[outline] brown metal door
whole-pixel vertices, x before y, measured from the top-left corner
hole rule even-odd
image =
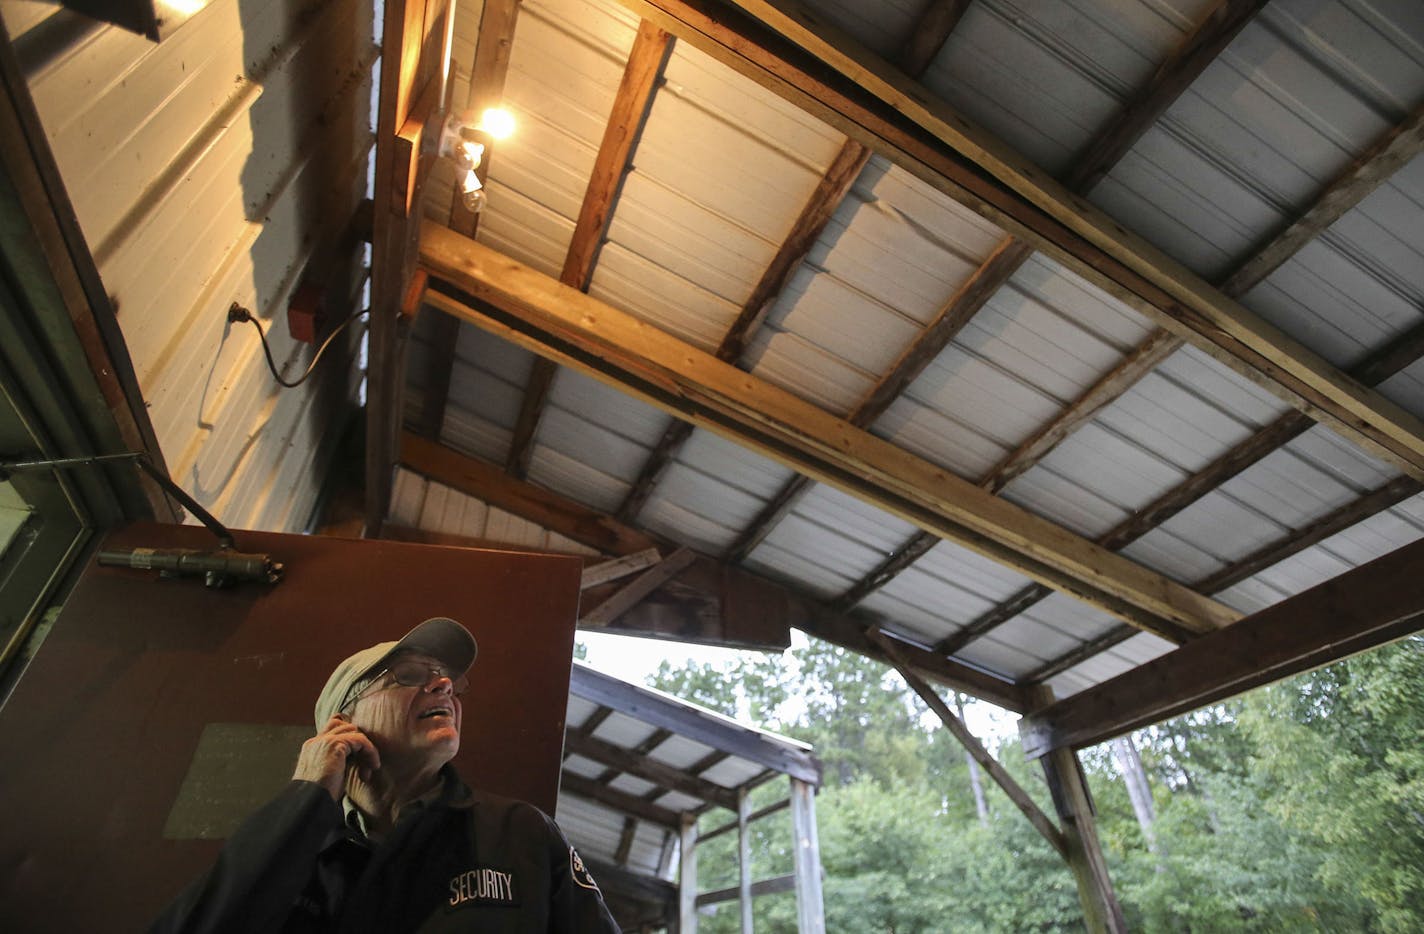
[[[579,559],[404,543],[238,532],[238,550],[269,553],[287,567],[282,583],[209,590],[198,579],[159,580],[155,572],[90,566],[0,716],[0,796],[5,812],[0,838],[0,931],[140,931],[179,890],[211,864],[233,823],[289,780],[298,747],[312,733],[314,697],[335,664],[356,649],[397,637],[424,618],[445,614],[466,623],[481,646],[465,701],[459,771],[471,785],[534,803],[552,814],[556,800],[580,572]],[[104,546],[215,548],[213,536],[202,528],[139,524],[112,534]]]

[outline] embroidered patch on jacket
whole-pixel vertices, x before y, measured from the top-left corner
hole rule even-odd
[[[449,906],[456,907],[471,903],[487,905],[501,905],[512,906],[518,904],[518,892],[513,873],[490,868],[476,868],[455,875],[449,882]]]
[[[581,886],[596,891],[600,891],[598,886],[587,869],[581,858],[572,846],[569,849],[571,875],[574,881]]]

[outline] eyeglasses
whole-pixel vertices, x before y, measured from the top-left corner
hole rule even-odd
[[[396,685],[425,688],[433,679],[448,678],[451,682],[451,693],[456,696],[462,696],[467,690],[469,685],[468,678],[463,674],[456,675],[443,665],[435,665],[415,660],[402,660],[393,663],[385,669],[373,675],[361,689],[347,699],[338,709],[343,711],[347,710],[385,676],[389,675]]]

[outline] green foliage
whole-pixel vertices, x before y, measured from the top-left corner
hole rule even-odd
[[[1154,798],[1156,851],[1150,850],[1107,746],[1081,755],[1095,798],[1100,837],[1130,929],[1157,932],[1424,931],[1424,640],[1416,637],[1142,731],[1135,738]],[[989,819],[978,820],[963,748],[926,713],[895,674],[863,657],[815,641],[788,656],[751,656],[730,666],[664,666],[651,681],[664,690],[813,743],[826,768],[826,784],[817,798],[828,930],[846,933],[1081,931],[1076,884],[1064,863],[992,782],[983,777]],[[784,815],[752,825],[753,874],[758,880],[791,872],[790,833]],[[728,834],[698,852],[703,889],[736,884],[735,835]],[[1009,741],[996,757],[1048,814],[1054,814],[1040,770]],[[795,932],[795,897],[785,893],[755,901],[756,931]],[[733,934],[740,929],[734,901],[703,917],[705,934]],[[785,784],[777,781],[754,791],[754,808],[785,797]],[[725,811],[704,816],[704,830],[728,820]]]

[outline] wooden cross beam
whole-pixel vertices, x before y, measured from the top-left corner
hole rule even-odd
[[[1212,631],[1237,619],[1237,613],[1008,502],[991,495],[952,474],[696,348],[526,266],[437,225],[427,225],[422,241],[422,262],[432,275],[470,296],[469,300],[431,292],[430,303],[544,356],[551,357],[901,517],[1173,641],[1181,642],[1188,633]]]
[[[1392,640],[1424,628],[1424,590],[1418,583],[1424,563],[1424,543],[1422,539],[1261,611],[1224,630],[1198,640],[1110,680],[1032,713],[1021,726],[1026,753],[1035,758],[1056,749],[1084,747]]]

